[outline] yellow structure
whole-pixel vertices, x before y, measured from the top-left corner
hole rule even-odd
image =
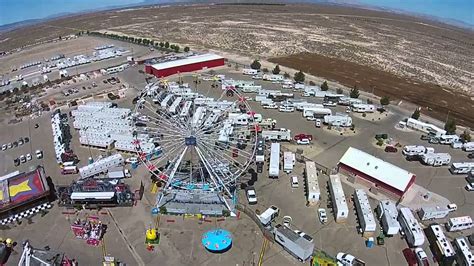
[[[156,229],[147,229],[146,233],[146,237],[147,241],[153,241],[157,239],[157,234]]]

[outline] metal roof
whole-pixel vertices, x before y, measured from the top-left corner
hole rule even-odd
[[[355,148],[349,146],[349,148],[342,157],[339,162],[363,173],[400,191],[405,191],[414,174],[407,171],[394,165]]]
[[[224,58],[218,55],[212,54],[206,54],[198,55],[187,57],[187,58],[170,61],[156,64],[151,66],[155,69],[159,70],[186,65],[197,63],[204,62],[212,60],[222,59]]]

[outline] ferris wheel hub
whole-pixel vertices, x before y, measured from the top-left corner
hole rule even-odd
[[[195,136],[188,136],[190,137],[186,137],[185,140],[185,145],[188,146],[196,146],[197,141]]]

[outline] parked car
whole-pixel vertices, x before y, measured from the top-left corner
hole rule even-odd
[[[252,205],[257,203],[257,198],[255,190],[253,187],[250,187],[246,189],[246,193],[249,204],[251,204]]]
[[[130,158],[126,158],[125,161],[125,162],[131,164],[136,163],[140,162],[139,161],[137,157],[128,157]]]
[[[13,147],[12,143],[8,143],[7,146],[8,149],[14,148]]]
[[[308,116],[305,118],[309,121],[313,121],[318,120],[313,116]]]
[[[36,150],[35,155],[36,153],[36,158],[38,159],[42,159],[43,157],[43,152],[40,150]]]
[[[24,144],[24,139],[22,138],[21,137],[18,141],[18,143],[20,146]]]
[[[25,156],[23,155],[21,155],[20,158],[20,162],[22,163],[26,163],[26,161],[27,161]]]
[[[297,144],[302,145],[309,145],[311,143],[309,139],[300,139],[296,141]]]
[[[27,143],[31,140],[27,137],[24,138],[25,143]]]
[[[402,252],[406,260],[408,265],[411,266],[416,266],[417,264],[417,260],[415,255],[412,249],[408,248],[405,248]]]
[[[440,142],[441,141],[437,138],[430,138],[429,141],[430,144],[439,144]]]
[[[300,133],[294,136],[294,140],[307,139],[309,139],[311,141],[313,138],[311,134],[308,134]]]
[[[14,160],[14,164],[15,166],[19,166],[20,164],[20,159],[19,158],[15,158]]]
[[[399,151],[398,150],[396,147],[390,146],[386,146],[385,148],[385,152],[395,153]]]
[[[26,160],[29,161],[33,160],[32,159],[32,156],[29,152],[26,156]]]
[[[474,184],[470,183],[466,185],[465,188],[467,191],[474,191],[474,185],[473,187]]]
[[[264,109],[278,109],[278,106],[274,103],[270,103],[268,104],[263,104],[262,107]]]
[[[428,140],[428,141],[432,138],[430,136],[426,135],[421,135],[420,139],[423,140]]]
[[[7,145],[8,144],[3,144],[2,147],[2,151],[6,150],[8,148]]]
[[[467,155],[469,156],[466,156],[470,159],[474,159],[474,152],[473,152]]]
[[[347,253],[343,253],[341,252],[336,255],[336,259],[338,264],[338,266],[351,266],[353,265],[355,261],[355,257],[352,255]]]
[[[418,265],[427,266],[429,265],[427,253],[426,255],[425,251],[421,248],[416,248],[415,251],[416,258],[418,263]]]
[[[319,128],[321,127],[321,119],[316,119],[315,126]]]
[[[325,209],[323,208],[319,208],[318,211],[319,220],[322,224],[326,223],[328,218],[327,219],[327,214]]]
[[[13,147],[18,147],[18,142],[16,141],[13,142]]]

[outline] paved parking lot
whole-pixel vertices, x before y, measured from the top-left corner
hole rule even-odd
[[[232,218],[219,222],[215,218],[201,224],[197,220],[171,216],[162,216],[160,224],[161,242],[155,252],[146,251],[143,241],[146,228],[155,223],[155,218],[149,215],[156,197],[150,193],[149,176],[144,168],[139,168],[127,182],[135,189],[143,182],[146,192],[142,201],[132,208],[113,209],[93,214],[101,217],[108,226],[104,247],[88,247],[82,240],[75,239],[69,228],[70,221],[62,208],[54,207],[44,217],[38,216],[31,219],[31,225],[27,222],[1,230],[2,234],[18,241],[28,238],[35,245],[41,247],[45,243],[53,249],[61,250],[79,259],[83,265],[99,264],[103,252],[117,257],[131,265],[146,264],[175,265],[246,265],[257,262],[263,241],[261,233],[252,220],[242,213],[240,219]],[[386,133],[397,142],[403,145],[412,144],[426,144],[418,138],[422,133],[401,131],[393,126],[405,117],[391,107],[387,117],[378,121],[372,121],[353,116],[357,134],[353,136],[342,136],[314,126],[314,122],[306,121],[299,112],[287,113],[262,109],[258,103],[249,102],[254,111],[278,120],[277,127],[290,128],[293,134],[302,132],[312,134],[315,139],[312,144],[304,149],[304,156],[328,167],[334,167],[348,147],[356,147],[417,174],[416,183],[457,203],[459,208],[455,215],[474,215],[474,196],[463,189],[465,181],[462,175],[456,176],[450,174],[446,167],[437,168],[427,167],[415,162],[407,162],[400,153],[387,153],[372,144],[376,133]],[[399,254],[408,244],[398,236],[387,239],[385,245],[369,249],[365,247],[365,239],[358,234],[353,202],[348,202],[351,210],[347,224],[336,224],[328,207],[327,177],[322,176],[320,182],[322,199],[319,206],[328,209],[329,221],[324,225],[320,224],[316,213],[318,206],[307,207],[304,191],[303,164],[298,163],[292,174],[281,174],[280,179],[268,179],[266,170],[259,176],[255,185],[259,203],[251,208],[263,211],[271,205],[277,205],[281,210],[277,223],[287,214],[293,218],[292,227],[310,234],[314,239],[316,248],[335,256],[339,252],[348,252],[373,265],[404,265],[404,258]],[[46,113],[38,118],[0,128],[0,135],[3,142],[11,142],[22,136],[30,136],[30,143],[14,149],[0,152],[0,173],[5,174],[17,169],[25,171],[39,164],[43,165],[55,184],[68,184],[78,176],[62,176],[54,159],[50,120],[50,114]],[[201,233],[220,226],[234,233],[234,244],[229,252],[220,255],[207,253],[200,243]],[[264,254],[263,265],[301,265],[292,257],[277,244],[271,244]],[[89,149],[78,144],[77,132],[73,131],[73,148],[81,160],[80,165],[84,165],[91,154],[94,158],[105,152],[95,149]],[[143,76],[137,74],[137,67],[118,74],[120,79],[139,89],[145,84]],[[13,159],[22,154],[33,153],[37,149],[44,150],[44,160],[35,159],[18,167],[13,166]],[[436,150],[450,153],[455,161],[467,160],[467,153],[452,149],[448,146],[434,145]],[[199,85],[208,95],[217,96],[223,92],[219,89],[208,89],[211,82],[203,81]],[[120,107],[132,107],[133,88],[128,91],[128,97],[117,101]],[[300,187],[292,190],[289,179],[291,175],[298,175]],[[344,184],[345,196],[350,199],[354,189]],[[228,73],[225,66],[222,71],[236,79],[242,79],[242,74]],[[266,88],[280,88],[275,84],[258,81]],[[246,198],[241,190],[239,201],[246,205]],[[184,81],[193,85],[191,76],[183,76]],[[296,147],[292,144],[283,144],[292,149]],[[371,200],[372,209],[376,207],[376,202]],[[244,176],[241,181],[245,182],[250,177]],[[345,111],[343,107],[337,107],[337,111]],[[36,122],[41,126],[34,130]],[[318,101],[309,97],[309,101]],[[18,259],[18,253],[12,259]]]

